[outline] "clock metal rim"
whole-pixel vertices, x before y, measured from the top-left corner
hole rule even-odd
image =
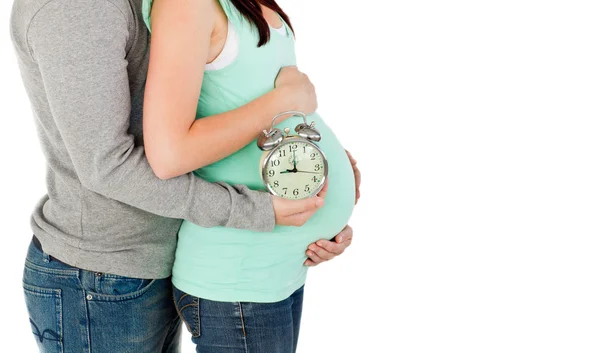
[[[326,180],[328,176],[328,162],[325,154],[322,150],[317,144],[312,141],[296,136],[291,137],[286,137],[278,146],[271,150],[270,150],[263,160],[261,168],[261,178],[268,191],[273,195],[288,199],[280,195],[271,187],[267,181],[267,171],[266,166],[271,157],[280,147],[293,142],[301,142],[310,145],[318,150],[321,154],[323,158],[324,171],[322,180],[320,182],[317,188],[307,196],[301,199],[312,197],[318,194],[323,188],[325,184]],[[301,200],[299,199],[289,199],[292,200]]]

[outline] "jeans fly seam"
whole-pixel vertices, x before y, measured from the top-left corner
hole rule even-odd
[[[64,337],[63,322],[62,318],[63,314],[62,299],[62,290],[59,290],[59,295],[56,299],[58,303],[57,302],[58,311],[57,315],[58,323],[59,323],[58,327],[60,330],[60,342],[59,340],[60,351],[63,352],[64,350],[64,343],[63,345]]]
[[[248,350],[246,333],[244,321],[243,311],[241,302],[238,302],[238,305],[241,323],[243,337],[244,343],[244,348],[246,353],[248,353]]]
[[[199,296],[194,298],[195,304],[194,310],[195,316],[197,330],[196,328],[196,336],[199,337],[200,337],[201,333],[200,322],[200,307],[199,309],[200,304],[200,300]]]
[[[88,307],[89,303],[86,299],[86,292],[82,285],[82,291],[83,301],[85,308],[84,312],[86,317],[85,330],[86,336],[85,334],[84,340],[88,342],[87,343],[88,353],[92,353],[91,350],[91,343],[90,326],[89,313],[89,309]]]

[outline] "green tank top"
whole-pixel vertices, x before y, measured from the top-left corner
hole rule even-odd
[[[180,229],[172,280],[176,287],[189,294],[214,301],[275,302],[285,299],[304,284],[308,270],[303,264],[306,259],[305,253],[309,244],[319,239],[329,239],[339,233],[348,222],[354,206],[355,196],[354,175],[346,153],[334,134],[318,114],[311,114],[308,119],[316,122],[316,128],[322,133],[322,140],[318,144],[327,156],[329,167],[329,186],[325,204],[303,227],[276,226],[273,232],[264,233],[221,227],[206,228],[184,221]],[[278,73],[282,67],[296,64],[295,53],[295,41],[290,28],[285,24],[285,36],[272,29],[269,43],[258,48],[258,32],[228,0],[220,0],[221,5],[239,37],[239,48],[237,57],[233,63],[219,70],[205,72],[197,109],[197,119],[232,110],[248,103],[272,90]],[[265,190],[259,171],[259,162],[262,153],[254,141],[237,152],[219,161],[193,172],[199,177],[211,182],[221,181],[230,184],[243,184],[254,190]],[[301,117],[293,117],[277,125],[281,129],[289,126],[292,130],[301,121]],[[144,16],[149,27],[149,16],[152,0],[144,0]]]

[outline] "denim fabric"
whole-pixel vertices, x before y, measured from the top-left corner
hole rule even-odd
[[[180,315],[191,334],[198,353],[292,353],[296,351],[299,333],[302,309],[304,286],[284,300],[274,303],[222,302],[208,300],[192,296],[174,288],[174,298],[177,309]]]
[[[32,243],[29,248],[24,270],[23,283],[27,308],[29,313],[32,332],[42,353],[80,353],[84,352],[103,353],[178,353],[180,349],[181,322],[172,301],[172,287],[170,279],[154,280],[129,278],[108,274],[92,272],[76,268],[63,263],[44,253]]]

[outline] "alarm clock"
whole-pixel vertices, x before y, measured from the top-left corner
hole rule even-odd
[[[276,115],[272,120],[270,131],[265,130],[258,138],[257,145],[263,152],[260,161],[259,170],[263,183],[271,194],[288,199],[296,200],[315,196],[324,186],[328,173],[328,163],[324,153],[315,142],[321,141],[321,135],[315,127],[315,123],[308,124],[304,113],[297,111],[287,111]],[[275,127],[275,122],[279,117],[290,114],[303,117],[303,122],[294,127],[296,134],[290,134],[290,129],[286,128],[282,131]]]

